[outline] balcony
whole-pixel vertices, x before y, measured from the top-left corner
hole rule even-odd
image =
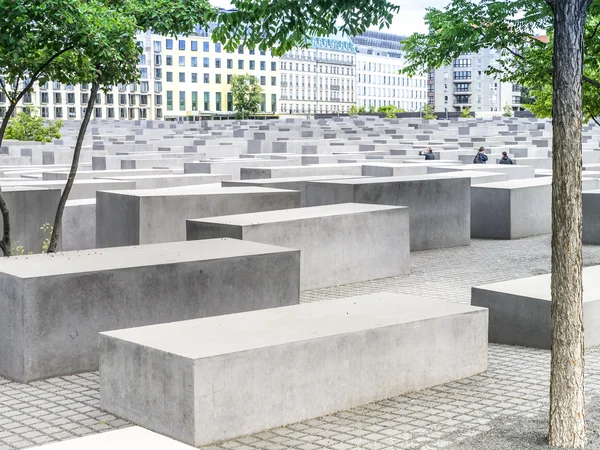
[[[286,87],[288,86],[288,82],[281,82],[280,85],[282,87]]]
[[[340,85],[330,85],[330,89],[335,91],[339,91],[340,89]]]
[[[470,88],[466,88],[468,89],[454,89],[453,92],[457,94],[459,94],[468,95],[472,93],[472,89]]]

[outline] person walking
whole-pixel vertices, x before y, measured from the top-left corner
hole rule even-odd
[[[506,151],[502,152],[503,157],[499,160],[499,164],[507,164],[512,165],[514,164],[513,160],[509,157],[508,156]]]
[[[484,147],[480,147],[478,152],[475,156],[473,160],[474,165],[475,164],[484,164],[488,161],[488,157],[485,153],[485,151]]]

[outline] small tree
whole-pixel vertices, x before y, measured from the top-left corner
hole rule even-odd
[[[471,108],[469,107],[463,107],[461,111],[460,118],[472,118],[471,112]]]
[[[24,112],[18,113],[16,117],[10,120],[5,132],[5,138],[22,141],[50,142],[61,137],[60,131],[63,123],[60,119],[46,126],[43,118],[34,111],[28,113]]]
[[[506,104],[505,105],[503,108],[503,116],[506,117],[512,117],[513,115],[513,110],[511,106],[512,105]]]
[[[358,108],[358,114],[362,114],[366,113],[366,107],[364,106],[362,106]]]
[[[434,115],[434,110],[432,105],[428,104],[426,104],[423,108],[423,114],[422,118],[425,120],[436,120],[437,118],[438,117]]]
[[[406,112],[403,110],[398,108],[394,105],[386,105],[378,108],[377,112],[386,114],[386,118],[396,118],[396,113],[402,112]]]
[[[233,100],[233,105],[237,112],[238,118],[245,119],[251,114],[255,114],[259,111],[262,100],[263,91],[256,77],[247,74],[245,75],[234,75],[231,79],[231,89]]]
[[[356,105],[352,105],[349,109],[349,116],[357,116],[359,111]]]

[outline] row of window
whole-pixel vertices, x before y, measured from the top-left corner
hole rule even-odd
[[[406,98],[425,99],[426,95],[426,91],[419,91],[404,89],[387,88],[365,87],[358,87],[358,95],[367,96],[374,96],[392,98]]]
[[[297,90],[294,97],[291,92],[289,95],[283,91],[280,98],[283,100],[317,100],[317,98],[322,101],[333,101],[337,100],[341,101],[350,102],[351,100],[351,95],[344,95],[344,93],[329,92],[320,92],[318,97],[316,92],[312,93],[311,91],[302,91],[300,94]]]
[[[174,96],[175,92],[173,91],[166,91],[166,107],[167,111],[175,111],[174,104],[176,98],[178,101],[178,111],[188,111],[187,95],[186,91],[179,91],[177,96]],[[204,92],[200,103],[198,92],[193,91],[191,94],[191,104],[189,104],[191,111],[213,111],[211,108],[211,92]],[[222,111],[222,103],[223,97],[222,93],[218,92],[214,94],[214,111],[218,112]],[[233,111],[232,93],[227,93],[227,111]],[[277,99],[275,94],[271,94],[271,111],[275,112],[276,110]],[[266,94],[262,94],[261,111],[266,112],[266,98],[267,100]]]
[[[328,73],[342,75],[347,75],[354,76],[354,68],[348,67],[337,67],[322,66],[316,65],[295,63],[295,71],[303,71],[311,72],[311,66],[312,68],[312,72]],[[283,60],[280,64],[281,70],[289,70],[294,70],[294,64],[290,62],[289,65],[289,69],[288,68],[288,63]]]
[[[186,56],[178,56],[178,67],[186,67]],[[173,66],[173,56],[168,54],[165,58],[165,66]],[[199,58],[195,57],[190,57],[190,67],[198,67]],[[257,70],[256,61],[251,59],[248,63],[248,70]],[[211,67],[210,62],[210,58],[204,57],[202,60],[202,67],[207,68]],[[222,68],[222,58],[214,58],[214,68]],[[259,70],[263,71],[267,71],[267,61],[259,61]],[[226,67],[229,69],[233,69],[234,65],[234,59],[226,59]],[[237,68],[243,70],[245,69],[245,60],[237,60]],[[275,61],[270,61],[270,67],[271,71],[277,71],[277,65]],[[142,67],[140,70],[142,74],[142,78],[148,74],[148,69]],[[155,58],[155,65],[161,65],[162,61],[162,58],[159,59]],[[142,65],[145,65],[145,62],[141,62]]]
[[[391,86],[402,86],[422,88],[426,88],[426,83],[424,79],[419,79],[409,78],[398,76],[382,76],[376,75],[358,74],[358,82],[373,84],[379,84]]]
[[[313,108],[311,104],[291,104],[284,103],[282,106],[282,113],[296,114],[301,113],[305,114],[305,112],[309,114],[313,112],[324,113],[345,113],[349,111],[350,105],[318,105]]]
[[[182,83],[186,82],[187,77],[185,72],[178,72],[178,81]],[[267,76],[261,76],[256,78],[262,87],[267,85]],[[214,82],[217,84],[221,84],[222,80],[222,74],[214,74]],[[210,83],[210,79],[211,75],[208,73],[204,73],[202,77],[203,83]],[[198,83],[198,73],[191,73],[191,78],[190,76],[191,83]],[[166,82],[173,82],[173,72],[166,72]],[[270,86],[277,86],[277,77],[270,77]],[[230,85],[233,74],[226,74],[226,83]],[[155,82],[156,84],[161,82]]]

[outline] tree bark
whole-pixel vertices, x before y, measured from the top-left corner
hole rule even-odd
[[[553,11],[554,28],[553,79],[553,171],[552,194],[552,275],[551,284],[552,346],[549,427],[549,444],[554,447],[569,448],[583,448],[586,443],[586,435],[584,411],[584,341],[582,287],[582,89],[583,63],[583,41],[586,10],[591,0],[547,0]]]
[[[76,176],[81,150],[86,132],[95,104],[97,93],[99,89],[99,84],[96,80],[92,85],[85,115],[81,124],[76,143],[73,156],[72,163],[69,175],[58,205],[53,226],[52,234],[50,240],[47,253],[55,253],[61,231],[63,212]]]
[[[2,193],[0,191],[0,212],[2,216],[3,228],[2,238],[0,242],[0,250],[2,250],[4,256],[12,256],[12,244],[10,234],[10,216],[9,211]],[[11,101],[0,126],[0,147],[1,147],[6,129],[9,121],[16,108],[18,101]]]

